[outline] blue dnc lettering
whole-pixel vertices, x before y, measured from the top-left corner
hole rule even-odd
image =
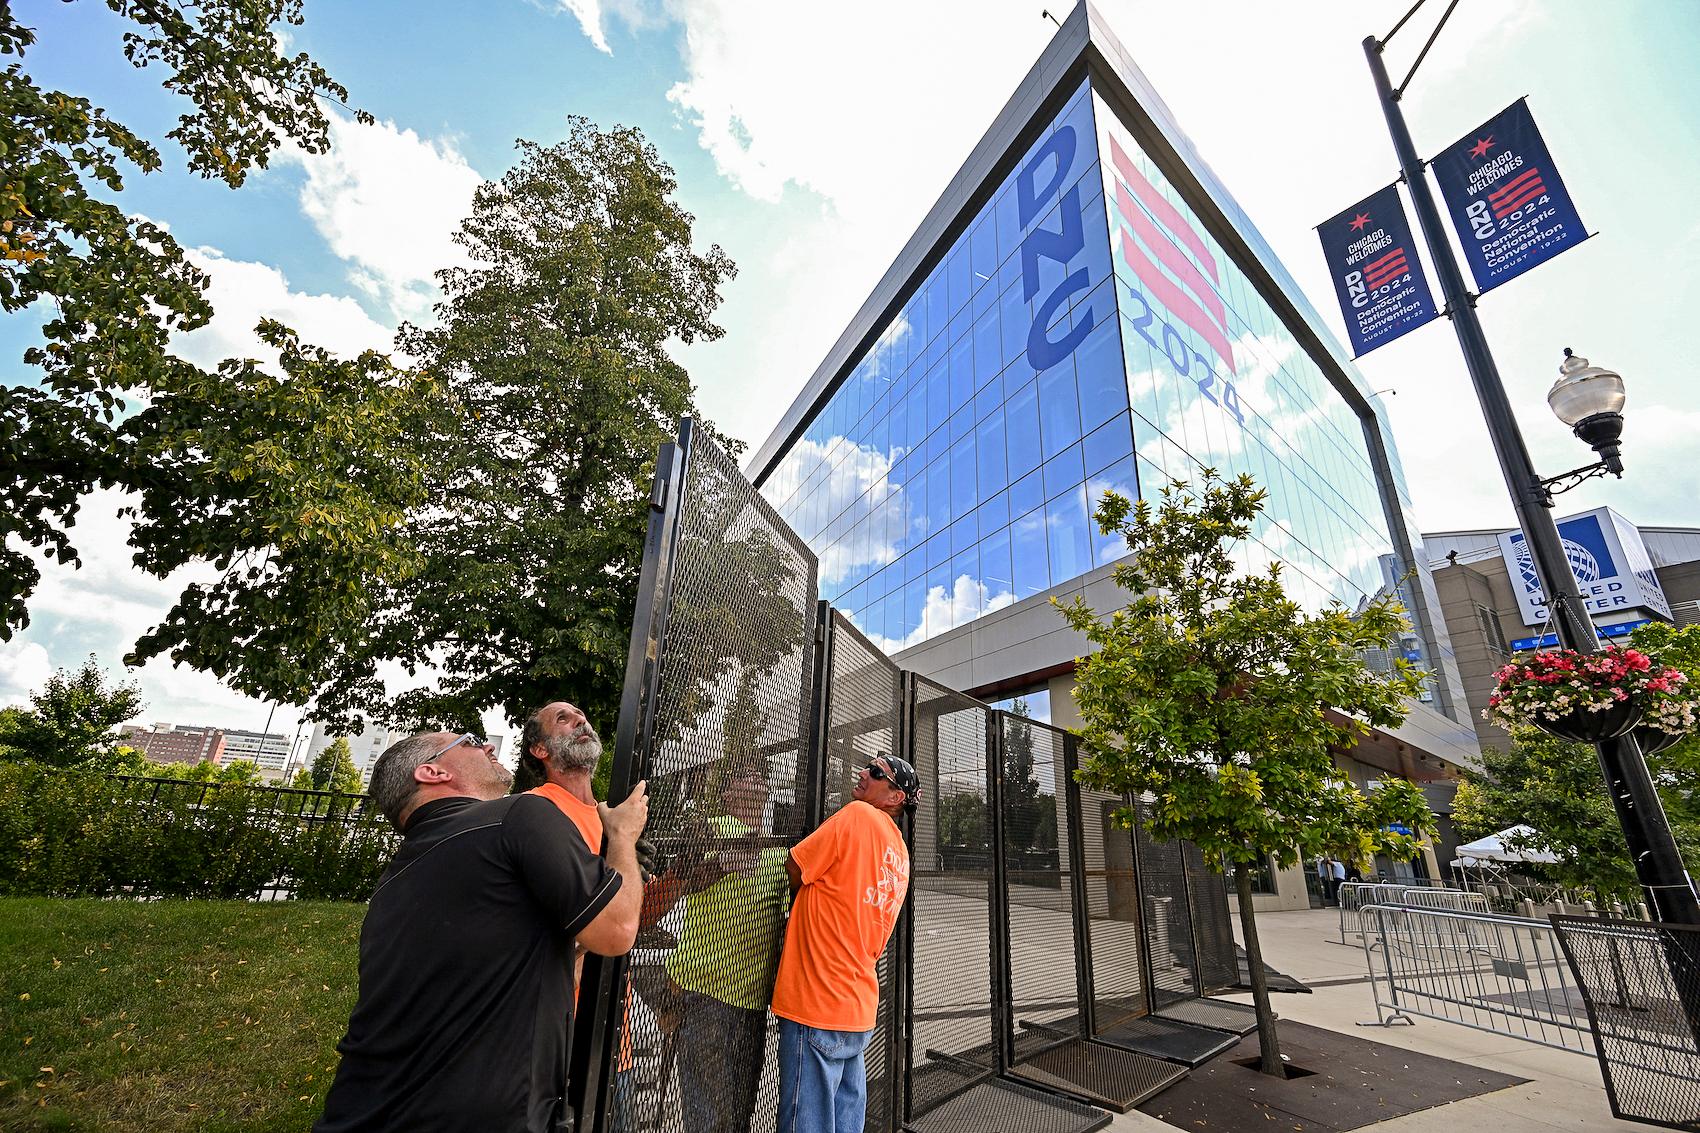
[[[1019,224],[1024,231],[1056,197],[1072,166],[1077,147],[1075,127],[1064,124],[1042,142],[1016,177]],[[1027,337],[1027,357],[1034,370],[1042,371],[1069,357],[1096,324],[1090,305],[1078,312],[1073,328],[1055,341],[1047,336],[1047,329],[1069,296],[1090,289],[1092,282],[1085,267],[1070,273],[1040,301]],[[1040,259],[1054,260],[1064,266],[1084,249],[1085,235],[1078,182],[1064,195],[1059,209],[1060,231],[1034,228],[1020,247],[1024,299],[1031,302],[1040,290]],[[1054,157],[1056,166],[1042,189],[1037,183],[1043,165]]]

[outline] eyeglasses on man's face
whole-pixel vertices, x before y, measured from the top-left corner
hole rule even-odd
[[[482,748],[487,746],[486,739],[472,733],[463,733],[457,737],[433,756],[428,762],[433,763],[460,746],[465,745],[475,748]]]
[[[883,767],[877,763],[871,762],[864,769],[871,778],[884,781],[891,782],[891,777],[889,772]]]

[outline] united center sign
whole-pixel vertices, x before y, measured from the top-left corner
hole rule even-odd
[[[1631,616],[1654,614],[1669,620],[1672,613],[1638,529],[1607,506],[1557,521],[1564,551],[1591,617],[1597,622],[1617,622]],[[1535,572],[1529,547],[1521,530],[1499,534],[1500,547],[1526,626],[1541,626],[1549,620],[1546,598]]]

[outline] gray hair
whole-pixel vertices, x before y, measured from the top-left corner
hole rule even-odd
[[[419,734],[397,742],[384,751],[374,764],[369,787],[370,796],[397,830],[401,830],[400,817],[419,789],[413,775],[416,769],[432,760],[437,753],[436,732]]]

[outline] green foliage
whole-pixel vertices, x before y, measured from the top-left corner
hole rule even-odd
[[[394,833],[380,815],[344,821],[356,799],[346,798],[338,807],[316,806],[325,818],[309,822],[280,805],[275,791],[234,783],[123,781],[109,776],[28,763],[0,764],[0,895],[251,898],[281,881],[291,882],[296,898],[365,899],[394,846]]]
[[[1271,855],[1284,865],[1328,851],[1359,860],[1378,853],[1407,858],[1417,851],[1416,839],[1386,829],[1397,822],[1421,833],[1432,829],[1432,814],[1415,786],[1390,778],[1381,789],[1365,795],[1342,775],[1332,757],[1371,729],[1398,724],[1423,677],[1401,659],[1385,674],[1365,666],[1364,652],[1387,647],[1407,625],[1396,598],[1384,594],[1354,613],[1337,606],[1308,614],[1284,595],[1278,562],[1252,575],[1238,573],[1229,544],[1245,539],[1266,495],[1246,477],[1227,482],[1208,471],[1198,490],[1178,481],[1163,490],[1159,507],[1107,493],[1096,515],[1103,531],[1123,534],[1133,557],[1116,567],[1115,580],[1131,596],[1128,605],[1101,618],[1079,600],[1062,608],[1066,619],[1097,648],[1080,662],[1075,693],[1084,724],[1082,779],[1098,789],[1155,795],[1150,831],[1156,839],[1191,839],[1209,856],[1255,866]]]
[[[536,704],[564,695],[596,715],[617,705],[634,603],[655,453],[675,432],[678,418],[695,412],[689,376],[667,353],[668,344],[717,338],[722,332],[710,319],[734,265],[717,246],[700,255],[691,249],[691,217],[673,201],[674,175],[636,129],[600,130],[575,117],[566,141],[547,147],[521,142],[519,164],[475,194],[473,212],[456,236],[472,262],[440,274],[443,292],[435,327],[403,327],[397,346],[440,384],[454,409],[432,444],[425,486],[432,505],[411,515],[406,528],[419,568],[386,589],[385,600],[332,667],[314,705],[327,719],[346,719],[363,712],[403,724],[473,719],[498,704],[515,720]],[[371,677],[373,657],[438,668],[440,682],[411,689],[387,707]]]
[[[338,737],[316,757],[308,770],[308,785],[315,790],[359,794],[362,790],[361,776],[353,761],[347,738]]]
[[[114,761],[118,746],[118,726],[139,714],[144,706],[135,684],[108,684],[104,672],[92,654],[75,673],[59,668],[40,690],[32,695],[30,708],[0,710],[0,759],[29,760],[61,768]]]
[[[19,1131],[88,1130],[121,1133],[300,1133],[319,1115],[357,988],[357,943],[365,905],[312,902],[119,901],[4,898],[0,900],[0,1000],[7,1004],[0,1054],[0,1128]]]
[[[1647,654],[1657,664],[1676,668],[1688,677],[1690,687],[1700,687],[1700,623],[1680,627],[1658,622],[1651,622],[1632,631],[1629,645]],[[1658,756],[1662,766],[1688,776],[1700,776],[1700,732],[1693,732]],[[1683,801],[1689,806],[1697,805],[1685,794]]]
[[[171,336],[205,325],[212,313],[204,295],[208,282],[166,230],[118,205],[126,167],[148,174],[161,168],[160,150],[84,98],[43,88],[24,70],[23,56],[36,39],[9,5],[0,5],[0,55],[12,57],[0,74],[0,310],[11,314],[39,304],[50,312],[41,343],[24,351],[24,362],[40,371],[38,384],[0,387],[0,610],[0,641],[29,623],[28,601],[41,577],[28,549],[65,564],[81,562],[69,534],[84,496],[97,486],[141,489],[156,481],[150,442],[122,419],[132,404],[196,385],[200,371],[170,350]],[[299,0],[202,0],[191,6],[164,0],[108,0],[108,6],[134,26],[125,36],[125,55],[135,67],[162,67],[165,88],[184,96],[190,105],[168,136],[185,150],[189,170],[236,187],[285,140],[314,153],[326,149],[328,124],[321,98],[344,100],[347,92],[304,54],[283,55],[276,25],[301,23]],[[149,517],[169,523],[174,504],[196,499],[156,494]],[[230,424],[222,408],[212,418]]]

